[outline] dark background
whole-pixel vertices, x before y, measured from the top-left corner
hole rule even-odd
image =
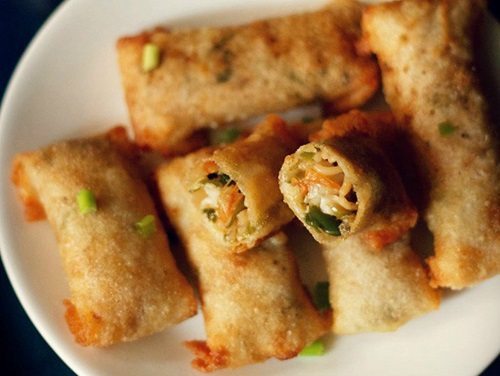
[[[60,375],[75,375],[59,358],[46,343],[32,324],[17,299],[7,278],[3,265],[0,265],[0,352],[2,360],[0,364],[0,374],[49,376]],[[31,39],[46,19],[61,1],[57,0],[0,0],[0,100],[2,97],[9,79],[21,55]],[[482,376],[500,375],[500,357],[484,372]],[[500,14],[500,2],[493,0],[490,3],[490,8],[499,20]]]

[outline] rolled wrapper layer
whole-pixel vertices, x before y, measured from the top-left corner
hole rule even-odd
[[[172,164],[183,184],[182,189],[187,192],[186,197],[197,209],[193,214],[203,222],[206,228],[220,248],[230,252],[241,252],[253,247],[266,237],[275,232],[284,224],[292,220],[293,214],[284,203],[278,184],[278,173],[285,156],[297,146],[287,131],[285,123],[276,116],[268,116],[249,137],[216,150],[210,149],[202,150],[182,158],[175,159]]]
[[[408,235],[393,243],[384,247],[381,252],[373,252],[362,232],[353,235],[333,246],[324,246],[323,252],[330,284],[329,292],[330,302],[333,309],[333,332],[339,334],[352,334],[366,332],[379,332],[395,330],[408,321],[439,307],[440,297],[438,291],[432,289],[429,285],[429,279],[419,260],[410,247]]]
[[[199,215],[199,208],[194,205],[186,190],[182,173],[175,161],[158,169],[157,176],[161,197],[171,220],[186,248],[188,258],[197,276],[204,317],[207,341],[191,341],[186,344],[197,356],[192,365],[199,370],[210,371],[222,368],[233,368],[262,361],[272,357],[286,359],[295,356],[305,346],[329,330],[330,318],[319,314],[312,305],[300,281],[296,264],[292,253],[286,247],[286,237],[282,234],[275,235],[257,247],[240,254],[230,254],[221,251],[206,232],[206,222]]]
[[[323,252],[330,283],[329,295],[334,314],[333,331],[339,334],[395,330],[409,320],[438,308],[440,300],[439,293],[430,287],[427,275],[418,258],[411,248],[409,240],[409,230],[416,222],[416,212],[407,197],[393,163],[397,156],[400,132],[390,113],[365,113],[358,111],[353,111],[325,121],[322,130],[310,137],[329,145],[335,145],[336,149],[344,151],[341,158],[336,157],[337,164],[345,171],[343,185],[348,177],[352,182],[358,201],[358,215],[366,215],[363,224],[346,233],[344,240],[325,242]],[[359,186],[352,174],[358,176],[368,187]],[[374,199],[374,204],[362,206],[363,200]],[[328,199],[324,189],[322,198]]]
[[[365,228],[368,224],[377,223],[365,235],[374,249],[380,249],[399,238],[414,226],[417,217],[415,209],[410,204],[398,175],[376,142],[364,136],[349,136],[331,139],[321,142],[314,142],[301,146],[294,154],[287,156],[280,172],[279,182],[285,201],[318,242],[325,245],[336,245],[340,238],[344,238]]]
[[[66,317],[67,323],[77,342],[83,345],[106,346],[117,342],[133,340],[162,330],[195,314],[197,307],[192,288],[177,268],[147,189],[136,173],[131,162],[124,154],[128,142],[124,128],[116,128],[106,135],[57,143],[37,151],[17,155],[14,162],[13,179],[26,206],[28,220],[42,219],[46,216],[55,232],[72,297],[64,302],[67,306]],[[92,212],[84,213],[78,205],[83,188],[96,200]],[[141,231],[137,223],[147,216],[149,223],[147,231]]]
[[[466,0],[449,1],[441,0],[412,1],[411,0],[367,7],[363,17],[363,27],[366,38],[381,63],[383,75],[385,96],[399,122],[407,128],[419,155],[420,169],[423,175],[428,177],[429,190],[425,192],[428,196],[424,215],[435,241],[434,256],[429,259],[434,285],[460,289],[500,273],[500,197],[498,145],[493,136],[492,123],[488,120],[485,99],[481,93],[473,67],[472,32],[475,28],[484,3],[480,1]]]
[[[369,99],[378,87],[378,69],[371,57],[358,54],[355,45],[360,35],[361,7],[354,1],[338,0],[322,10],[256,22],[240,26],[171,31],[160,29],[120,39],[117,45],[119,63],[124,91],[137,142],[165,153],[175,152],[176,147],[197,129],[245,119],[255,115],[281,111],[316,100],[326,101],[339,111],[357,107]],[[144,72],[141,64],[144,48],[147,44],[155,44],[161,50],[158,64],[152,71]]]

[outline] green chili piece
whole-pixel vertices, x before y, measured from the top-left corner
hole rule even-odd
[[[337,236],[341,235],[339,228],[341,221],[334,216],[329,215],[322,212],[320,208],[316,206],[311,206],[308,213],[306,214],[305,219],[306,223],[311,226],[319,230],[321,230],[330,235]]]

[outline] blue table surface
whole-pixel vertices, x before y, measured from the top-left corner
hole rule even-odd
[[[0,374],[49,376],[58,375],[75,375],[72,371],[68,368],[47,344],[35,328],[25,313],[13,291],[2,264],[0,270],[0,352],[2,360],[0,364]],[[57,0],[0,0],[0,98],[2,97],[10,77],[21,55],[31,39],[46,19],[61,1]],[[485,376],[500,375],[500,356],[480,375]],[[490,4],[490,9],[499,19],[500,13],[500,5],[498,1],[492,0]],[[431,369],[428,374],[433,374]]]

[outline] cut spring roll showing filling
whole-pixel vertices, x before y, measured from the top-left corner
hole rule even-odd
[[[286,237],[282,234],[275,235],[254,248],[239,254],[229,254],[219,249],[206,232],[204,219],[199,216],[199,209],[189,198],[190,193],[184,188],[183,169],[178,166],[184,162],[178,158],[171,163],[161,166],[156,173],[161,196],[167,212],[186,249],[187,255],[197,277],[206,330],[207,341],[191,341],[186,344],[195,354],[196,358],[192,363],[193,367],[203,371],[211,371],[223,368],[232,368],[263,361],[269,358],[287,359],[297,355],[302,348],[329,330],[330,320],[327,314],[321,316],[314,308],[300,281],[296,263],[292,253],[286,248]]]
[[[364,231],[353,235],[335,245],[323,246],[323,252],[330,284],[329,291],[330,302],[333,309],[333,332],[337,334],[352,334],[366,332],[380,332],[396,330],[408,321],[438,308],[440,301],[439,292],[430,287],[428,277],[418,258],[411,248],[408,234],[392,244],[386,245],[381,252],[373,252],[366,240]]]
[[[55,232],[70,290],[71,298],[66,301],[66,321],[77,342],[83,345],[104,346],[123,341],[130,341],[162,330],[196,314],[197,305],[192,288],[177,268],[151,198],[144,183],[140,180],[128,154],[132,148],[124,128],[116,128],[105,135],[89,138],[60,142],[37,151],[18,154],[15,158],[13,170],[13,180],[25,205],[27,220],[33,220],[47,218]]]
[[[183,189],[188,191],[188,198],[197,208],[196,216],[201,217],[207,229],[222,248],[230,252],[241,252],[253,247],[264,238],[275,232],[283,225],[293,219],[293,214],[283,202],[283,198],[278,186],[278,173],[285,156],[298,146],[288,132],[285,124],[278,116],[268,116],[249,137],[216,150],[206,149],[179,159],[175,164],[183,176],[184,184]]]
[[[497,141],[494,136],[493,125],[488,118],[485,99],[480,90],[473,65],[472,34],[483,11],[483,1],[463,0],[449,1],[439,0],[413,1],[409,0],[367,7],[363,20],[364,33],[371,48],[377,55],[382,67],[385,96],[399,122],[407,128],[419,156],[421,175],[428,177],[429,190],[425,191],[427,202],[423,209],[425,219],[434,237],[434,256],[429,259],[434,285],[460,289],[500,273],[500,172]]]
[[[326,8],[318,11],[253,22],[248,25],[171,31],[160,29],[120,39],[117,44],[119,65],[126,99],[138,143],[166,153],[175,153],[177,146],[198,129],[249,118],[256,115],[277,112],[318,100],[327,102],[339,112],[362,105],[371,97],[379,86],[378,67],[371,57],[359,54],[356,47],[360,34],[361,7],[356,1],[338,0]],[[144,66],[145,59],[151,64]]]
[[[317,241],[323,244],[336,244],[340,237],[345,237],[362,229],[377,218],[380,228],[367,233],[374,248],[379,249],[386,244],[396,240],[416,223],[416,213],[409,202],[399,177],[377,144],[366,136],[349,136],[327,140],[323,142],[312,142],[302,146],[292,155],[287,156],[280,172],[279,182],[285,201]]]
[[[373,173],[379,178],[371,180],[381,187],[380,194],[397,197],[394,201],[380,201],[379,208],[371,212],[365,226],[357,231],[349,233],[342,241],[324,246],[323,252],[330,283],[329,296],[334,313],[333,332],[340,334],[394,330],[412,319],[437,308],[440,300],[439,293],[430,287],[428,277],[417,256],[412,250],[409,240],[409,230],[415,224],[416,212],[406,195],[395,169],[393,160],[399,156],[385,154],[389,150],[394,153],[395,146],[402,141],[398,139],[399,129],[389,113],[365,113],[358,111],[352,111],[338,117],[324,121],[323,129],[310,137],[318,141],[331,142],[332,137],[340,144],[353,141],[357,146],[356,155],[364,155],[370,161]],[[363,141],[368,137],[370,142]]]

